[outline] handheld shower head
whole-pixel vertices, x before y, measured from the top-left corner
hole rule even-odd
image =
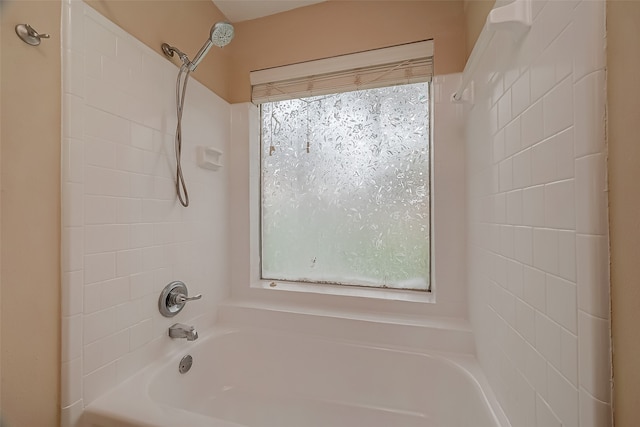
[[[225,22],[218,22],[211,28],[210,35],[210,39],[215,46],[219,47],[223,47],[227,45],[231,42],[234,37],[234,28],[232,24]]]
[[[222,22],[217,22],[212,27],[210,31],[210,36],[193,60],[188,66],[190,71],[194,71],[204,57],[213,45],[219,47],[223,47],[230,43],[234,36],[234,28],[230,23]]]

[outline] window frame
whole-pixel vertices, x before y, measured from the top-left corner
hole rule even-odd
[[[299,281],[272,280],[262,278],[261,254],[262,246],[262,150],[260,105],[254,105],[249,114],[250,156],[250,261],[250,288],[334,295],[435,303],[436,271],[434,252],[435,247],[434,230],[434,132],[434,88],[433,81],[429,81],[428,87],[429,107],[429,180],[429,287],[425,290],[400,289],[381,287]],[[344,68],[350,67],[365,66],[367,60],[372,62],[388,60],[383,58],[397,48],[401,48],[400,57],[416,55],[414,49],[407,49],[408,45],[402,45],[396,47],[381,49],[378,55],[384,55],[376,59],[375,50],[344,56],[258,71],[250,73],[252,83],[296,77],[305,73],[310,74],[309,70],[318,70],[318,65],[326,61]],[[427,47],[433,56],[433,40],[414,43],[414,48]],[[352,57],[353,61],[345,61],[345,57]],[[425,55],[423,50],[420,54]]]

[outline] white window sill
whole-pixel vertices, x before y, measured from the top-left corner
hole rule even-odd
[[[323,284],[264,281],[257,281],[252,284],[250,288],[259,289],[266,289],[274,291],[284,291],[317,294],[366,298],[373,299],[405,301],[423,303],[435,303],[435,297],[432,291],[418,291],[383,288],[370,288],[354,286],[350,286]]]

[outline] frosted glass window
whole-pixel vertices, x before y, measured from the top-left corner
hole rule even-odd
[[[429,83],[417,83],[261,104],[261,217],[261,273],[264,280],[326,283],[420,290],[429,290],[430,266],[430,204]]]

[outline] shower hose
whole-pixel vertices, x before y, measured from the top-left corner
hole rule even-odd
[[[181,124],[187,86],[188,80],[191,72],[187,66],[184,63],[180,68],[177,79],[176,86],[176,100],[177,122],[175,138],[176,170],[176,190],[178,198],[182,206],[186,207],[189,206],[189,198],[187,188],[184,179],[181,164],[182,138]]]

